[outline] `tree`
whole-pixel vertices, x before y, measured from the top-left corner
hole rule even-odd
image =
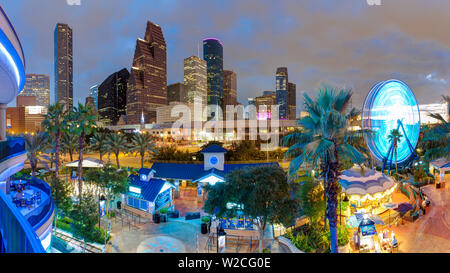
[[[338,249],[337,232],[337,196],[339,191],[338,180],[340,173],[341,160],[361,164],[366,160],[364,155],[349,143],[349,139],[357,132],[348,130],[349,123],[348,122],[354,110],[346,112],[349,104],[352,93],[348,90],[342,90],[338,91],[331,88],[324,88],[319,91],[317,99],[313,101],[306,93],[304,96],[306,111],[310,114],[297,122],[305,129],[303,131],[290,134],[282,139],[282,144],[290,146],[286,154],[286,158],[293,158],[289,167],[289,172],[291,176],[295,176],[303,163],[307,162],[316,168],[320,168],[323,179],[327,205],[326,216],[330,230],[330,246],[331,252],[336,253]]]
[[[133,136],[132,141],[131,151],[135,152],[140,154],[141,158],[141,168],[145,167],[144,166],[144,159],[146,152],[150,155],[154,154],[158,152],[156,148],[155,150],[155,145],[151,136],[147,134],[137,134]]]
[[[227,175],[225,183],[217,183],[213,186],[206,186],[207,199],[204,205],[204,210],[211,214],[215,213],[219,217],[232,217],[236,215],[239,210],[245,215],[253,218],[253,223],[257,227],[259,234],[259,252],[262,252],[265,231],[268,223],[281,223],[289,227],[296,217],[298,209],[298,203],[293,193],[297,186],[289,183],[283,169],[278,166],[264,166],[253,168],[233,171]],[[227,207],[227,203],[234,203],[240,206],[229,209]]]
[[[51,186],[52,184],[52,189],[51,193],[57,209],[63,210],[66,214],[70,212],[72,208],[72,201],[71,197],[72,189],[70,183],[53,176],[49,176],[47,181]],[[59,214],[59,212],[56,213]]]
[[[44,119],[42,122],[42,126],[48,134],[51,134],[54,140],[55,165],[55,171],[54,175],[57,177],[59,170],[59,166],[60,142],[62,133],[66,131],[67,125],[66,126],[68,112],[65,108],[63,104],[59,103],[55,103],[57,104],[50,105],[46,115],[44,115]]]
[[[114,134],[113,132],[112,134],[108,135],[106,142],[108,146],[108,149],[114,153],[116,158],[117,167],[120,168],[119,156],[120,152],[123,152],[128,151],[129,147],[127,143],[127,140],[125,136],[119,133]]]
[[[103,168],[94,168],[87,171],[85,175],[87,181],[91,183],[96,186],[99,190],[97,194],[98,200],[101,193],[106,197],[107,203],[106,211],[108,212],[110,203],[113,200],[119,195],[126,192],[128,188],[129,182],[128,177],[128,173],[124,170],[116,168],[110,165],[107,165]]]
[[[30,134],[26,134],[24,135],[25,141],[25,148],[27,152],[27,156],[32,170],[32,177],[36,177],[37,164],[41,162],[44,162],[44,158],[40,155],[44,150],[46,148],[46,144],[48,141],[48,135],[44,132],[39,132],[38,130],[38,132]]]
[[[64,151],[69,153],[70,161],[73,161],[73,155],[76,150],[77,150],[78,146],[78,137],[74,134],[70,132],[63,134],[61,145]]]
[[[437,123],[429,126],[424,126],[423,134],[423,138],[420,142],[420,146],[422,146],[424,151],[424,159],[428,162],[438,158],[444,157],[449,158],[450,156],[450,96],[443,95],[443,101],[448,104],[447,111],[447,115],[449,118],[447,121],[440,113],[429,113],[428,115],[433,118],[437,121]]]
[[[395,165],[396,169],[396,173],[398,173],[397,160],[397,151],[398,143],[401,139],[403,136],[398,129],[395,129],[391,130],[389,137],[388,135],[388,139],[392,144],[393,142],[394,147]]]
[[[78,182],[79,198],[81,203],[82,193],[82,170],[83,154],[85,143],[86,136],[92,133],[95,127],[96,116],[92,111],[89,105],[84,106],[79,103],[78,107],[74,107],[74,111],[70,113],[69,118],[69,126],[70,132],[78,137]]]
[[[72,224],[72,230],[75,237],[81,238],[85,241],[91,241],[92,235],[98,222],[98,205],[96,201],[92,195],[87,193],[83,193],[80,197],[80,202],[76,203],[73,210],[71,212],[71,216],[74,221]]]
[[[100,160],[103,160],[103,155],[107,150],[107,140],[108,132],[98,130],[100,131],[95,132],[95,133],[91,139],[90,138],[91,149],[95,151],[99,152]]]
[[[306,179],[300,187],[300,204],[302,212],[312,223],[317,223],[322,216],[323,216],[326,209],[326,203],[324,197],[324,191],[319,181],[312,178],[308,178],[310,179]]]

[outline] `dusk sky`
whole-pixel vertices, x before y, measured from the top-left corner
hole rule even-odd
[[[101,83],[109,75],[123,68],[130,69],[137,38],[144,36],[147,19],[161,26],[167,43],[167,64],[168,84],[183,81],[183,59],[197,53],[198,45],[202,56],[202,39],[208,37],[218,37],[224,44],[224,68],[237,72],[238,92],[238,101],[246,105],[247,98],[261,95],[263,90],[275,90],[275,71],[278,66],[288,66],[290,82],[297,83],[297,105],[302,109],[303,91],[313,95],[320,86],[327,85],[350,88],[354,91],[353,106],[360,108],[365,97],[373,85],[380,81],[396,78],[407,83],[416,95],[420,104],[439,102],[442,94],[450,94],[450,0],[381,0],[382,6],[369,6],[365,0],[300,0],[284,1],[242,0],[234,1],[190,0],[81,0],[81,6],[70,6],[63,0],[1,0],[0,2],[12,21],[21,40],[25,52],[27,73],[48,74],[51,78],[51,102],[54,102],[54,45],[53,36],[56,23],[68,23],[73,30],[74,58],[74,101],[84,101],[90,86]]]

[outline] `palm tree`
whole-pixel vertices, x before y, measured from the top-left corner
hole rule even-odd
[[[70,113],[69,120],[69,128],[70,132],[74,134],[78,139],[78,181],[79,199],[81,203],[82,197],[82,170],[83,154],[85,143],[86,136],[92,133],[96,125],[95,121],[97,117],[93,113],[91,108],[87,105],[85,106],[80,103],[79,102],[78,107],[74,107],[74,111]]]
[[[44,158],[40,155],[45,150],[48,139],[48,135],[44,132],[39,132],[38,130],[38,132],[30,134],[26,134],[24,135],[25,141],[25,148],[27,152],[27,156],[29,160],[32,171],[32,176],[34,177],[36,176],[37,164],[41,162],[44,162]]]
[[[69,133],[64,134],[62,138],[62,147],[64,151],[69,153],[70,161],[73,161],[73,156],[74,150],[75,152],[78,147],[78,137],[74,134],[71,132],[67,132]]]
[[[403,136],[398,129],[395,129],[391,130],[389,137],[388,135],[388,139],[391,143],[393,142],[394,147],[395,165],[396,169],[396,173],[398,173],[397,160],[397,151],[398,143],[401,139]]]
[[[52,134],[54,141],[55,165],[55,177],[57,177],[59,169],[59,161],[60,145],[60,141],[62,133],[66,131],[67,126],[66,125],[67,120],[66,119],[68,113],[63,104],[57,103],[56,104],[50,105],[46,115],[44,115],[44,119],[42,122],[42,126],[48,134]]]
[[[107,150],[107,139],[108,133],[105,131],[97,131],[92,137],[90,140],[91,148],[92,150],[97,151],[98,151],[100,156],[100,160],[102,160],[103,155]]]
[[[303,163],[309,163],[313,166],[320,168],[323,180],[327,206],[326,215],[330,231],[330,248],[333,253],[338,252],[337,229],[337,196],[339,191],[338,178],[340,174],[341,161],[351,162],[361,164],[366,160],[365,156],[349,143],[349,139],[357,132],[348,130],[348,122],[354,110],[346,113],[352,93],[348,90],[342,90],[338,91],[330,88],[319,89],[317,100],[312,100],[306,93],[304,96],[306,111],[310,114],[297,122],[304,128],[302,131],[291,133],[282,139],[282,144],[290,146],[285,156],[293,158],[290,164],[289,169],[290,175],[294,176],[300,168]]]
[[[448,104],[447,111],[447,115],[449,118],[447,121],[440,113],[429,113],[428,115],[438,121],[438,123],[433,125],[427,126],[425,128],[421,145],[422,145],[425,151],[424,158],[427,162],[438,158],[445,157],[450,157],[450,96],[446,96],[442,96],[444,102]]]
[[[147,134],[137,134],[133,136],[132,141],[131,151],[135,152],[140,154],[141,158],[141,168],[145,167],[144,166],[144,159],[146,152],[147,154],[148,151],[149,155],[157,153],[157,149],[154,149],[155,145],[151,136]]]
[[[114,153],[116,158],[116,161],[118,169],[120,169],[119,154],[121,152],[125,152],[129,150],[129,146],[127,144],[127,140],[125,136],[119,133],[111,133],[113,134],[108,135],[106,142],[108,146],[108,149]]]

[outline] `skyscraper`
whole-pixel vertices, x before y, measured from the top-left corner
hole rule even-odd
[[[61,102],[67,105],[71,110],[73,106],[73,61],[72,38],[72,30],[67,24],[57,23],[54,33],[54,50],[55,88],[55,102]]]
[[[204,59],[207,64],[207,77],[208,99],[208,105],[215,105],[219,108],[223,103],[223,81],[224,77],[223,72],[223,46],[220,40],[213,38],[208,38],[203,40],[203,49]]]
[[[144,39],[138,38],[136,43],[136,47],[132,66],[128,92],[127,93],[127,124],[139,124],[143,114],[145,122],[156,122],[156,108],[162,106],[167,105],[167,82],[166,45],[162,31],[160,26],[148,21]]]
[[[288,119],[287,93],[288,85],[288,71],[286,67],[279,67],[281,68],[277,68],[276,75],[276,102],[278,106],[279,104],[279,119]]]
[[[122,115],[126,115],[127,95],[127,90],[128,82],[130,74],[126,68],[110,75],[103,83],[99,85],[98,90],[98,107],[99,119],[107,125],[116,125]]]
[[[287,102],[288,110],[288,119],[291,120],[295,120],[296,118],[296,84],[288,82]]]
[[[186,87],[184,83],[175,83],[167,86],[167,96],[168,102],[170,105],[170,102],[178,102],[187,103],[187,92]]]
[[[201,100],[203,108],[207,103],[207,72],[206,63],[207,62],[196,56],[192,56],[184,59],[184,82],[186,87],[188,103],[194,103],[197,99],[197,101]]]
[[[98,84],[93,86],[90,89],[90,96],[94,99],[94,103],[95,109],[98,109],[98,89],[99,85]]]
[[[36,106],[42,106],[47,107],[50,103],[50,81],[49,76],[45,75],[35,74],[26,74],[26,80],[24,88],[17,98],[25,96],[36,96]]]
[[[237,84],[236,73],[232,71],[228,70],[224,70],[224,82],[223,86],[224,98],[224,107],[226,107],[226,105],[236,105],[237,103]]]

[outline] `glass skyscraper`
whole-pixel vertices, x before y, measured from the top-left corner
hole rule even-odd
[[[276,75],[276,102],[278,106],[279,104],[279,119],[288,119],[288,107],[287,103],[288,81],[288,72],[286,67],[279,67],[281,68],[277,68]]]
[[[221,106],[223,101],[223,83],[224,79],[223,70],[223,46],[220,40],[213,38],[208,38],[203,40],[203,57],[206,62],[207,66],[207,77],[208,99],[208,105],[214,105]]]
[[[66,24],[58,23],[55,29],[54,34],[54,51],[55,57],[54,61],[55,69],[55,102],[60,102],[66,104],[68,107],[68,109],[72,109],[73,105],[73,59],[72,36],[72,29]]]
[[[98,89],[99,85],[98,84],[93,86],[90,89],[90,95],[94,100],[95,109],[98,109]]]
[[[36,96],[36,105],[46,107],[50,104],[50,81],[49,76],[45,75],[35,74],[26,74],[26,80],[24,88],[18,96]]]

